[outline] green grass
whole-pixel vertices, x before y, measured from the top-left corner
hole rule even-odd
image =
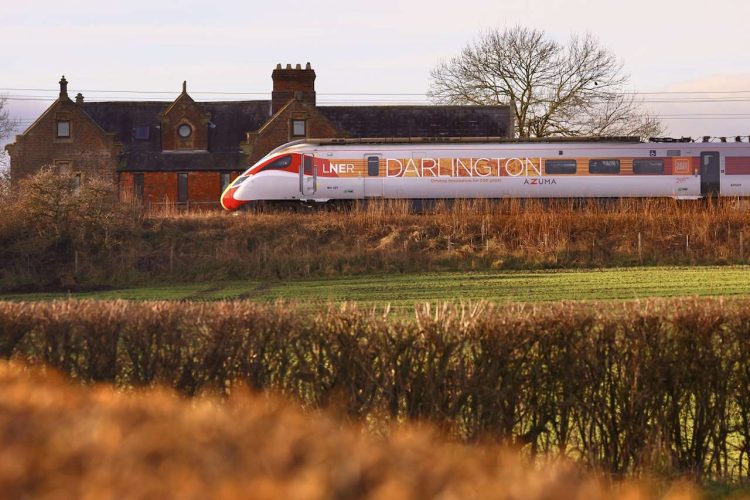
[[[181,284],[152,287],[77,293],[53,293],[0,295],[1,300],[46,300],[71,297],[78,298],[143,300],[200,300],[243,299],[266,301],[281,299],[312,303],[354,301],[369,305],[391,305],[397,308],[409,307],[419,302],[487,300],[497,302],[513,301],[526,302],[568,300],[618,300],[650,297],[699,296],[727,296],[750,295],[750,266],[733,266],[729,267],[651,267],[590,270],[526,271],[492,271],[375,275],[270,282],[244,281]]]

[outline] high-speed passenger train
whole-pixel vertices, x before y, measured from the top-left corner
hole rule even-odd
[[[750,196],[750,142],[691,142],[675,140],[644,142],[631,138],[604,138],[596,140],[567,139],[536,141],[481,142],[477,139],[449,140],[445,142],[398,142],[337,139],[295,141],[275,149],[238,177],[221,195],[221,205],[228,210],[235,210],[252,201],[267,200],[317,202],[374,198],[403,199],[497,198],[666,197],[693,199],[708,196]]]

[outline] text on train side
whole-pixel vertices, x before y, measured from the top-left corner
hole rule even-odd
[[[420,159],[386,159],[386,177],[484,177],[505,175],[516,177],[535,177],[542,176],[542,158],[488,158],[448,159],[422,158]]]

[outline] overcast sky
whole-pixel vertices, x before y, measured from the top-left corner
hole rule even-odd
[[[203,91],[260,93],[223,97],[238,99],[266,99],[271,89],[270,74],[276,63],[311,63],[317,72],[318,103],[375,100],[381,102],[425,100],[425,96],[328,96],[333,93],[425,93],[429,82],[429,71],[442,59],[454,55],[485,28],[519,25],[547,30],[551,37],[563,41],[573,33],[591,32],[620,59],[631,78],[631,90],[641,92],[681,91],[742,92],[735,94],[674,94],[643,97],[648,100],[708,97],[711,102],[645,103],[652,112],[662,115],[671,135],[750,135],[750,1],[728,0],[710,3],[687,0],[580,0],[498,1],[382,0],[375,2],[333,0],[235,1],[158,0],[98,1],[82,0],[0,0],[0,42],[5,49],[0,89],[55,89],[62,73],[69,81],[72,94],[82,90],[88,99],[159,98],[158,94],[111,94],[101,90],[171,92],[160,97],[171,99],[178,94],[183,80],[188,80],[188,89],[198,100],[223,96],[199,94]],[[54,91],[0,90],[8,98],[12,115],[27,126],[51,101],[22,100],[54,95]],[[716,98],[732,98],[732,102],[716,102]],[[708,120],[703,114],[723,115]]]

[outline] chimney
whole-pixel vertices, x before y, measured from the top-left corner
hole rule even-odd
[[[316,106],[316,96],[314,84],[316,75],[309,62],[303,67],[298,63],[294,69],[291,64],[287,64],[285,69],[278,63],[272,74],[273,85],[272,100],[272,114],[276,113],[291,100],[296,98],[312,106]]]
[[[80,105],[84,103],[84,96],[79,92],[76,96],[75,100],[76,104]]]
[[[59,95],[60,99],[68,99],[67,88],[68,82],[63,75],[60,81],[59,80],[60,88],[60,93]]]

